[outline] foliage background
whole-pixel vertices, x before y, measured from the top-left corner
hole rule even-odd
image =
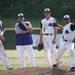
[[[16,18],[14,17],[18,14],[16,13],[23,12],[27,17],[34,18],[40,18],[42,13],[43,9],[47,7],[51,8],[52,12],[52,16],[53,15],[58,18],[60,18],[65,14],[69,14],[73,17],[71,18],[75,18],[75,12],[74,14],[75,10],[75,0],[0,0],[0,14],[2,17],[9,18],[11,17]]]

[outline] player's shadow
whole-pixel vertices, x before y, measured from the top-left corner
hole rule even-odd
[[[52,68],[51,75],[65,75],[66,71],[63,70],[55,67],[56,68]]]

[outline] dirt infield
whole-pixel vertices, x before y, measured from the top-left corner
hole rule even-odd
[[[30,68],[18,69],[12,70],[2,71],[4,70],[0,71],[0,75],[75,75],[75,73],[74,72],[70,72],[67,70],[65,69],[67,68],[58,69],[60,68],[56,68],[42,67],[39,67],[35,68]]]

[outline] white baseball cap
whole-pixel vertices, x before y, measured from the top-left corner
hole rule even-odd
[[[19,13],[17,16],[19,17],[23,17],[24,16],[23,13]]]
[[[44,11],[44,12],[48,11],[46,12],[50,12],[50,9],[49,8],[45,8]]]
[[[70,19],[70,16],[69,15],[65,15],[64,14],[63,19],[68,18],[66,19]]]

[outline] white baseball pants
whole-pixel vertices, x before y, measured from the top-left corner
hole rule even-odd
[[[34,63],[35,58],[34,60],[34,54],[32,45],[25,45],[23,46],[16,46],[17,52],[18,50],[19,58],[19,64],[20,68],[24,68],[25,65],[26,67],[26,62],[25,64],[26,60],[24,59],[24,50],[25,52],[25,57],[27,54],[29,61],[29,67],[35,67],[35,61]],[[25,62],[23,61],[25,60]]]
[[[56,49],[56,45],[52,43],[52,41],[54,37],[54,35],[50,35],[46,36],[48,35],[43,35],[42,40],[44,47],[46,55],[46,59],[50,67],[52,67],[52,65],[56,63],[55,59]]]
[[[12,67],[9,62],[7,58],[5,53],[3,44],[2,43],[0,39],[0,58],[5,66],[6,68],[7,69],[12,68]]]
[[[58,53],[57,51],[56,57],[57,63],[61,58],[62,56],[65,51],[65,50],[69,50],[70,56],[70,61],[69,65],[70,63],[70,67],[75,67],[75,54],[74,47],[74,43],[70,42],[62,41],[61,42],[59,46]]]

